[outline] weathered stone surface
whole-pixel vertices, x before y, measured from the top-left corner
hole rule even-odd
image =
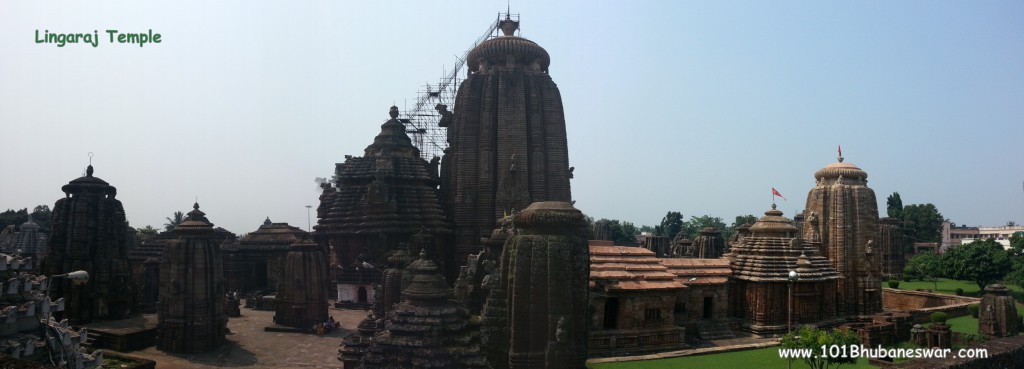
[[[452,264],[448,250],[434,247],[435,243],[446,244],[452,233],[438,198],[438,175],[436,169],[420,157],[419,150],[413,146],[404,126],[398,119],[398,109],[392,105],[390,112],[391,118],[381,125],[381,131],[360,157],[346,156],[345,162],[336,164],[333,186],[325,186],[317,212],[319,219],[315,229],[320,241],[330,245],[334,252],[330,261],[334,279],[342,283],[338,266],[345,268],[367,262],[375,267],[384,265],[389,255],[413,243],[412,236],[421,233],[430,239],[428,252],[439,260],[443,271]],[[378,270],[372,283],[380,283],[380,271]]]
[[[196,203],[185,219],[174,230],[179,237],[178,242],[169,244],[163,253],[160,266],[160,295],[158,307],[158,329],[157,350],[176,353],[194,353],[210,351],[225,343],[227,318],[224,308],[224,288],[223,269],[218,244],[219,240],[215,239],[212,225]]]
[[[881,272],[883,276],[894,278],[898,279],[902,275],[907,259],[905,255],[907,244],[907,238],[904,233],[901,220],[893,218],[881,218],[879,221],[879,234],[877,238],[881,255],[882,265]]]
[[[458,90],[452,122],[448,128],[450,147],[443,159],[442,188],[444,205],[455,226],[455,260],[462,261],[470,254],[478,252],[480,239],[487,236],[495,227],[495,220],[516,209],[522,209],[536,201],[571,201],[570,186],[571,171],[569,167],[565,120],[559,90],[548,73],[549,58],[547,52],[534,42],[513,35],[519,23],[506,18],[501,24],[504,35],[482,42],[469,53],[467,60],[468,75]]]
[[[821,252],[842,276],[837,289],[838,314],[854,320],[867,320],[872,315],[882,311],[880,280],[882,263],[881,252],[875,241],[879,234],[877,202],[873,190],[867,187],[867,173],[839,157],[838,162],[830,164],[815,173],[816,186],[809,192],[804,213],[806,217],[803,229],[803,239],[814,242],[820,242]]]
[[[420,259],[410,264],[405,271],[412,276],[410,284],[402,290],[403,301],[395,305],[383,322],[383,331],[371,338],[365,354],[361,358],[361,369],[402,369],[451,368],[456,369],[487,368],[487,363],[479,348],[479,323],[472,318],[464,307],[452,300],[452,289],[448,286],[435,263],[426,257],[426,252],[421,252]]]
[[[716,258],[720,257],[725,253],[726,245],[721,233],[718,229],[711,227],[706,227],[701,229],[692,246],[693,250],[693,258]]]
[[[506,241],[501,259],[500,269],[501,277],[487,300],[483,315],[484,348],[492,368],[585,368],[589,329],[588,296],[589,262],[587,243],[583,236],[586,230],[583,214],[565,202],[537,202],[512,217],[517,232]]]
[[[999,284],[992,284],[985,288],[986,294],[982,297],[978,315],[979,333],[983,334],[990,337],[1004,337],[1018,334],[1019,315],[1018,315],[1014,298],[1009,295],[1009,290],[1005,285]]]
[[[314,325],[328,321],[328,289],[327,262],[321,246],[307,239],[303,239],[292,244],[284,262],[282,279],[278,288],[276,314],[273,320],[278,324],[303,329],[311,329]]]
[[[772,209],[750,227],[751,234],[740,239],[725,256],[730,260],[735,280],[730,292],[732,316],[744,319],[743,327],[755,334],[767,336],[787,333],[789,321],[789,289],[792,285],[792,326],[809,324],[821,326],[837,325],[842,319],[837,317],[836,302],[836,282],[841,278],[825,257],[818,255],[819,243],[799,238],[797,229],[773,205]],[[798,275],[797,281],[790,282],[789,271],[795,271]]]
[[[685,232],[680,231],[674,238],[672,242],[670,254],[671,257],[682,258],[689,258],[693,257],[693,241],[689,239]]]
[[[306,231],[288,224],[272,222],[268,217],[258,229],[231,243],[229,237],[227,242],[221,243],[221,250],[224,260],[224,275],[226,282],[226,291],[240,291],[244,293],[257,292],[268,293],[277,289],[278,285],[283,281],[282,276],[285,258],[291,249],[290,246],[309,236]],[[215,233],[215,238],[219,241],[225,241],[226,235]]]
[[[96,319],[122,319],[131,313],[136,295],[136,285],[132,282],[128,258],[125,214],[121,202],[115,198],[117,193],[116,188],[99,178],[93,176],[93,166],[89,165],[85,176],[76,179],[61,187],[66,196],[55,203],[51,218],[51,233],[48,243],[50,253],[43,270],[49,275],[62,274],[78,270],[86,270],[90,276],[89,283],[83,286],[73,286],[71,281],[64,279],[51,285],[51,293],[55,296],[63,297],[69,302],[64,316],[74,324],[84,324]]]

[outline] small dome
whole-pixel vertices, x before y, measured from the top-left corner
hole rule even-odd
[[[514,35],[514,31],[518,28],[518,23],[507,17],[497,25],[505,35],[482,42],[471,51],[466,60],[468,69],[471,73],[477,71],[482,60],[491,65],[502,65],[506,63],[510,55],[518,65],[529,66],[536,62],[542,71],[546,72],[550,63],[550,58],[547,51],[534,42]]]
[[[773,203],[771,210],[766,211],[764,216],[754,223],[750,228],[752,235],[756,237],[792,237],[791,235],[795,234],[797,230],[793,225],[790,219],[783,217],[783,212],[778,211]]]
[[[838,162],[829,164],[815,173],[816,180],[827,179],[835,179],[841,177],[849,179],[855,179],[867,180],[867,173],[855,165],[843,162],[843,157],[839,157]]]

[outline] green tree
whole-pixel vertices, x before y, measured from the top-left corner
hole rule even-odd
[[[927,204],[912,204],[904,207],[902,213],[902,218],[910,236],[913,242],[941,242],[942,225],[944,218],[933,204],[929,203]]]
[[[656,227],[657,233],[659,235],[671,238],[675,237],[683,228],[684,219],[682,213],[675,211],[669,211],[663,218],[659,226]]]
[[[29,213],[27,207],[19,210],[8,209],[0,214],[0,230],[4,229],[8,226],[13,225],[17,227],[26,222],[28,218]]]
[[[159,230],[154,228],[150,225],[144,226],[146,227],[136,229],[136,233],[139,235],[140,240],[144,242],[155,236],[159,233]]]
[[[1011,248],[1007,252],[1011,259],[1012,266],[1011,270],[1004,279],[1008,283],[1024,288],[1024,235],[1016,234],[1010,238]]]
[[[692,216],[690,220],[684,222],[682,230],[691,240],[695,239],[700,230],[706,227],[712,227],[722,231],[726,229],[726,225],[720,217],[715,217],[708,215],[701,216]]]
[[[747,214],[749,215],[744,215],[736,216],[734,222],[723,231],[723,236],[727,241],[736,231],[736,229],[745,224],[749,224],[751,225],[759,219],[756,216]]]
[[[175,211],[172,217],[164,218],[168,221],[164,225],[165,231],[169,231],[173,230],[176,226],[184,221],[185,216],[183,212],[179,211]]]
[[[905,276],[912,278],[918,278],[922,280],[929,280],[933,282],[933,290],[937,290],[937,280],[942,274],[944,269],[942,260],[940,256],[931,252],[922,252],[912,257],[907,263],[903,272]]]
[[[829,352],[821,352],[823,344],[827,349],[832,346],[847,347],[860,344],[859,338],[852,329],[845,332],[838,329],[826,330],[820,330],[808,325],[787,334],[782,339],[782,347],[788,349],[801,349],[810,350],[813,355],[801,359],[812,369],[820,369],[837,368],[844,364],[854,364],[858,360],[852,357],[828,356]]]
[[[903,219],[903,207],[902,201],[898,192],[894,192],[892,195],[888,196],[887,201],[887,216],[891,218],[899,219]]]
[[[640,230],[632,223],[623,221],[621,224],[621,233],[614,240],[616,244],[623,245],[634,246],[638,245],[637,241],[637,237],[640,233]]]
[[[974,241],[970,244],[951,247],[942,256],[942,263],[944,267],[946,276],[953,279],[974,281],[979,287],[982,292],[985,286],[991,283],[1004,278],[1011,270],[1011,261],[1008,254],[998,242],[992,239]]]
[[[629,222],[624,222],[617,220],[611,220],[603,218],[595,222],[593,233],[595,239],[608,240],[613,241],[616,245],[631,246],[637,245],[636,238],[639,234],[639,230],[636,226]]]

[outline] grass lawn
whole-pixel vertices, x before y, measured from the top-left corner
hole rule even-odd
[[[974,334],[978,334],[978,319],[968,315],[962,317],[952,318],[947,320],[946,324],[950,325],[952,331],[956,332]],[[923,324],[924,328],[928,326],[932,323]]]
[[[666,359],[614,363],[594,364],[588,367],[594,369],[624,369],[628,368],[647,369],[677,369],[681,368],[694,369],[730,368],[737,369],[788,369],[788,361],[780,358],[778,354],[779,346],[766,348],[704,355],[688,356]],[[867,359],[860,358],[855,365],[841,365],[841,369],[858,368],[876,368],[868,364]],[[792,367],[798,369],[805,369],[810,368],[800,360],[794,360]]]

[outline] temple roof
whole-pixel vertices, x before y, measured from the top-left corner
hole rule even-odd
[[[836,179],[840,177],[851,179],[859,179],[863,180],[867,179],[867,173],[855,165],[844,162],[844,158],[840,156],[837,162],[829,164],[815,173],[815,177],[817,180],[826,179]]]
[[[677,280],[676,274],[670,272],[668,268],[662,264],[663,259],[656,258],[654,252],[640,247],[592,245],[589,246],[590,258],[590,287],[602,286],[604,291],[628,290],[670,290],[686,288],[684,284]]]
[[[409,264],[405,272],[412,274],[412,279],[408,286],[401,291],[402,296],[412,301],[444,301],[451,297],[453,290],[448,285],[444,278],[439,271],[437,264],[432,260],[427,257],[424,249],[420,254],[420,259]]]
[[[328,234],[413,234],[422,230],[435,234],[451,233],[438,198],[437,188],[439,179],[435,168],[421,158],[405,132],[405,126],[397,120],[398,110],[393,105],[389,113],[392,118],[381,126],[381,132],[366,149],[364,157],[346,156],[346,161],[335,166],[336,187],[325,188],[317,211],[319,219],[317,229]]]
[[[839,279],[839,275],[828,259],[818,254],[820,242],[805,241],[797,237],[796,229],[788,218],[783,217],[781,211],[776,210],[774,203],[771,210],[765,212],[765,216],[760,219],[750,227],[751,235],[743,238],[737,242],[725,256],[730,262],[733,272],[734,278],[759,282],[788,282],[789,271],[797,271],[800,276],[799,282],[809,282]]]
[[[670,272],[676,275],[678,281],[687,285],[698,285],[725,284],[732,275],[729,259],[723,258],[704,259],[694,258],[667,258],[665,259],[660,259],[662,264],[666,266]]]
[[[175,227],[175,232],[200,231],[212,231],[214,225],[205,217],[205,213],[199,210],[199,206],[197,202],[194,203],[193,210],[188,213],[184,220]]]
[[[476,72],[482,60],[491,65],[502,65],[506,64],[510,55],[517,64],[528,66],[536,62],[541,71],[547,71],[550,63],[550,57],[546,50],[534,42],[513,34],[518,28],[518,21],[513,21],[506,15],[506,19],[501,21],[498,26],[504,34],[482,42],[470,51],[466,60],[469,72]]]
[[[276,248],[286,249],[291,245],[306,237],[308,233],[300,228],[288,225],[287,223],[268,223],[264,222],[257,230],[248,234],[240,239],[238,243],[239,248],[250,248],[256,246],[273,246]]]
[[[116,195],[116,188],[110,185],[105,181],[97,177],[93,177],[94,170],[92,165],[90,164],[87,168],[85,176],[72,180],[66,185],[62,186],[61,190],[67,194],[74,193],[79,193],[86,190]]]

